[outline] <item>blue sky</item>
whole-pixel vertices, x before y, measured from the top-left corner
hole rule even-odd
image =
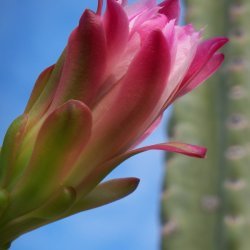
[[[137,190],[129,197],[109,205],[82,213],[38,229],[23,236],[14,242],[11,249],[16,250],[67,250],[71,249],[78,250],[118,250],[155,250],[159,249],[160,235],[160,224],[159,219],[161,190],[164,165],[163,153],[154,151],[145,153],[128,160],[112,173],[110,177],[122,177],[133,176],[141,178],[141,182]],[[95,9],[95,1],[75,0],[45,0],[41,1],[25,0],[0,0],[0,54],[1,58],[0,77],[0,140],[2,141],[7,128],[13,119],[22,113],[36,78],[41,71],[49,65],[54,63],[65,45],[70,31],[76,26],[82,12],[86,7]],[[165,141],[166,122],[163,122],[157,130],[144,144],[150,144]]]

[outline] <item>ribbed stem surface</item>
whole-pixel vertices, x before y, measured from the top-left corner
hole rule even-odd
[[[250,77],[250,31],[249,27],[250,19],[250,0],[229,0],[225,1],[211,0],[187,0],[187,21],[192,23],[199,28],[205,27],[205,34],[209,37],[227,35],[231,41],[225,52],[227,59],[222,69],[204,85],[175,104],[172,118],[169,128],[169,133],[174,139],[208,146],[208,158],[204,160],[190,159],[175,155],[168,155],[167,170],[163,200],[162,214],[163,220],[163,232],[162,249],[167,250],[250,250],[250,163],[250,85],[249,81]]]

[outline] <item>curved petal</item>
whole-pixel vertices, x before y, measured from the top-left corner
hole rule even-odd
[[[160,123],[162,119],[162,115],[160,115],[156,120],[152,122],[152,123],[149,127],[143,134],[136,142],[131,148],[134,148],[146,139],[148,136],[152,134],[155,129],[157,128]]]
[[[81,100],[89,106],[94,102],[95,95],[101,84],[106,67],[106,40],[104,30],[100,16],[87,9],[83,14],[80,20],[79,25],[71,34],[66,50],[66,57],[59,85],[51,107],[51,111],[69,99]]]
[[[180,97],[184,95],[200,85],[201,84],[213,74],[221,65],[224,60],[224,55],[222,54],[216,54],[209,60],[205,66],[201,69],[197,75],[183,86],[182,85],[182,89],[178,90],[178,92],[175,98],[175,99]]]
[[[120,164],[127,159],[135,155],[146,151],[153,150],[161,150],[183,154],[191,157],[204,158],[206,154],[206,148],[189,144],[178,142],[169,142],[167,143],[157,144],[144,147],[125,152],[107,161],[94,169],[90,174],[86,176],[78,186],[77,190],[83,194],[88,192]]]
[[[101,15],[102,11],[103,4],[103,0],[98,0],[98,6],[97,7],[96,14]]]
[[[10,210],[19,210],[12,214],[18,213],[19,214],[34,209],[46,200],[50,194],[58,188],[61,184],[64,176],[75,163],[90,137],[92,120],[90,111],[86,105],[78,101],[70,100],[49,115],[44,122],[38,134],[29,164],[20,180],[13,188],[11,195],[11,200],[14,202],[10,204]],[[29,201],[26,205],[22,202],[27,200]],[[42,184],[42,187],[38,188],[37,187]]]
[[[105,97],[93,111],[94,127],[94,131],[93,145],[99,145],[102,149],[101,145],[109,141],[110,147],[104,146],[108,149],[109,155],[112,151],[114,155],[118,150],[123,150],[133,143],[137,137],[144,133],[144,132],[156,117],[154,117],[156,108],[163,91],[168,74],[170,62],[170,58],[168,48],[165,39],[160,31],[154,31],[151,35],[141,50],[131,64],[126,75],[122,81],[118,83],[114,89]]]
[[[163,35],[160,31],[154,31],[151,35],[131,64],[126,75],[98,104],[93,111],[93,132],[90,141],[84,151],[84,153],[68,179],[68,185],[76,184],[82,181],[83,177],[89,173],[94,168],[102,162],[130,148],[152,123],[157,117],[161,107],[158,103],[164,89],[169,70],[170,59],[167,44]],[[94,152],[99,152],[97,158]]]
[[[107,8],[103,18],[104,25],[107,42],[107,46],[109,54],[112,58],[108,58],[114,61],[114,58],[121,56],[121,55],[125,48],[128,41],[129,27],[128,19],[126,14],[121,5],[115,1],[113,0],[107,0]]]
[[[178,0],[166,0],[161,3],[158,5],[162,8],[159,11],[159,13],[166,15],[169,20],[175,19],[178,24],[180,17],[180,1]]]
[[[207,149],[203,147],[179,142],[167,142],[169,143],[164,143],[147,146],[140,148],[128,151],[122,154],[117,156],[111,160],[106,162],[102,166],[97,168],[95,172],[96,173],[92,173],[97,176],[101,176],[103,178],[118,165],[127,159],[135,155],[146,151],[153,150],[161,150],[171,152],[173,152],[185,155],[192,157],[200,158],[204,158],[206,155]]]
[[[150,10],[141,14],[139,17],[137,17],[133,25],[130,35],[132,35],[135,33],[139,33],[141,38],[142,42],[143,43],[150,33],[155,30],[162,30],[166,25],[168,21],[166,16],[157,13],[158,9],[156,8],[154,8]]]
[[[125,6],[125,10],[129,18],[129,20],[131,20],[141,13],[145,11],[146,11],[150,10],[156,6],[156,1],[154,0],[140,0],[142,1],[138,1],[135,3],[134,4]]]
[[[171,48],[171,56],[172,60],[170,74],[167,85],[164,91],[164,99],[165,105],[163,102],[162,106],[167,106],[172,98],[176,93],[178,91],[179,87],[183,80],[195,56],[200,39],[200,34],[194,30],[193,25],[187,25],[183,27],[177,26],[174,27],[174,33],[173,44]]]
[[[228,39],[224,37],[216,37],[218,38],[213,38],[205,41],[203,42],[198,46],[196,54],[190,67],[180,86],[180,87],[193,78],[198,74],[215,53],[218,50],[224,45],[228,42]]]
[[[125,158],[127,158],[139,153],[144,152],[150,150],[161,150],[183,154],[191,157],[204,158],[206,154],[206,148],[199,146],[188,144],[183,143],[179,142],[169,142],[167,143],[157,144],[144,147],[136,149],[129,151],[124,154]]]

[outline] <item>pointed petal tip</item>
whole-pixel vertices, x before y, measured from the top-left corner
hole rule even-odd
[[[41,73],[36,81],[35,85],[33,89],[30,97],[26,107],[24,113],[29,113],[33,106],[36,102],[40,96],[42,92],[46,86],[47,83],[50,77],[52,72],[55,67],[55,65],[51,65],[43,71]]]
[[[102,11],[103,4],[103,0],[98,0],[98,4],[96,12],[97,15],[101,15]]]
[[[85,26],[86,24],[84,23],[90,22],[92,19],[92,23],[94,19],[95,21],[97,17],[100,18],[98,14],[89,9],[85,9],[81,17],[80,18],[79,22],[79,26],[83,25]]]
[[[225,45],[225,44],[229,42],[229,38],[225,37],[216,37],[215,36],[214,41],[216,45],[214,46],[218,49]]]
[[[82,199],[80,198],[78,202],[76,202],[74,206],[70,209],[69,213],[72,214],[82,211],[91,209],[102,206],[107,204],[121,199],[129,195],[135,191],[140,181],[138,178],[130,177],[126,178],[123,178],[113,179],[103,182],[96,186],[88,195],[83,197]]]
[[[227,43],[229,42],[229,39],[226,37],[215,37],[204,41],[203,44],[205,45],[203,45],[205,50],[210,51],[210,53],[211,55],[221,48],[222,47]]]
[[[205,158],[206,156],[207,148],[200,146],[190,144],[186,144],[181,142],[177,142],[173,141],[173,142],[166,143],[165,146],[167,151],[174,152],[186,155],[192,157],[201,158]],[[163,145],[164,147],[164,144]]]
[[[207,150],[205,147],[193,145],[191,144],[187,144],[179,142],[173,142],[175,141],[171,142],[159,144],[149,146],[139,149],[137,149],[138,153],[145,151],[152,150],[162,150],[170,152],[178,153],[192,157],[201,158],[205,158]]]
[[[140,182],[140,179],[135,177],[131,177],[129,178],[121,178],[120,180],[125,182],[127,185],[128,187],[129,185],[131,189],[130,189],[132,193],[137,188]]]
[[[217,37],[217,39],[224,43],[224,44],[230,41],[231,40],[227,37]]]
[[[122,6],[116,1],[112,0],[107,0],[107,6],[106,11],[103,18],[106,35],[108,50],[109,48],[109,53],[116,57],[119,53],[125,49],[127,42],[129,34],[129,21],[127,15],[124,10]]]
[[[89,108],[86,104],[81,101],[73,99],[71,99],[69,100],[63,104],[62,105],[62,106],[66,105],[65,106],[73,107],[77,107],[84,108],[84,109],[89,111],[91,113],[90,109]]]
[[[160,13],[166,15],[169,20],[175,19],[176,21],[176,23],[178,23],[180,18],[180,0],[166,0],[159,4],[159,5],[161,8],[159,12]]]

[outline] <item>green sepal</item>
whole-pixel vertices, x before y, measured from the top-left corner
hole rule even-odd
[[[31,110],[33,106],[39,98],[41,94],[44,90],[45,89],[51,75],[55,67],[55,65],[52,65],[44,70],[39,76],[32,91],[31,95],[27,104],[25,111],[25,113],[27,113]]]
[[[120,199],[134,192],[138,185],[140,180],[137,178],[120,178],[118,179],[113,179],[106,182],[101,183],[86,196],[81,199],[78,200],[75,204],[67,213],[68,214],[74,214],[82,211],[91,209],[102,206]]]
[[[46,112],[48,109],[52,101],[57,89],[58,85],[60,81],[61,74],[64,63],[65,55],[65,50],[64,50],[61,55],[56,64],[50,67],[43,72],[42,73],[37,80],[36,84],[32,92],[32,94],[28,102],[25,112],[29,114],[33,123],[40,119]]]
[[[75,190],[71,187],[60,187],[58,191],[47,201],[39,208],[28,213],[24,215],[14,219],[6,223],[0,227],[0,241],[5,241],[7,242],[12,241],[21,235],[27,232],[35,229],[56,220],[67,210],[73,205],[76,198],[76,194]]]
[[[36,141],[29,164],[20,180],[11,191],[11,203],[6,216],[8,220],[29,212],[41,206],[61,185],[64,177],[67,173],[74,165],[81,153],[90,136],[92,118],[91,117],[91,113],[87,106],[78,101],[70,100],[49,115],[44,122],[36,138]]]
[[[15,119],[8,129],[6,134],[4,140],[0,155],[0,186],[4,186],[8,184],[7,183],[10,177],[12,178],[20,173],[25,166],[16,163],[18,156],[20,153],[20,149],[26,132],[26,128],[28,123],[28,115],[23,115]]]
[[[29,215],[32,217],[41,218],[45,219],[50,220],[59,216],[73,205],[76,198],[76,192],[74,188],[72,187],[61,187],[44,205],[36,210]]]
[[[1,189],[0,187],[0,219],[2,215],[8,206],[9,202],[9,196],[8,192],[4,189]]]

